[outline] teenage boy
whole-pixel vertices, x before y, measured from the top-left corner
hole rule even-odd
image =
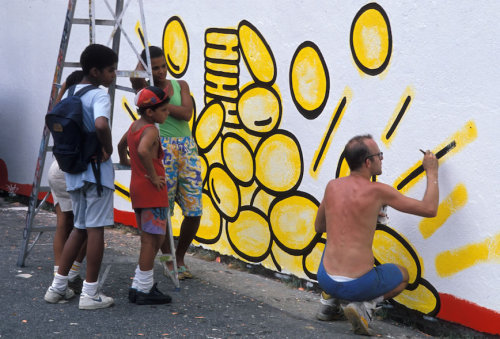
[[[87,239],[87,257],[86,278],[83,284],[79,302],[79,309],[98,309],[112,306],[114,302],[113,298],[104,295],[98,291],[98,278],[104,250],[104,226],[114,225],[113,205],[114,171],[110,157],[113,151],[110,127],[109,123],[111,102],[108,94],[104,89],[97,88],[89,91],[81,97],[83,108],[83,122],[87,131],[95,131],[102,148],[100,171],[100,181],[102,185],[102,191],[98,189],[97,181],[90,162],[86,171],[76,174],[65,173],[67,189],[71,197],[74,215],[74,228],[64,246],[58,271],[46,293],[44,299],[50,303],[56,303],[63,299],[69,299],[74,296],[74,292],[68,288],[68,273],[75,258],[83,242]],[[81,54],[80,61],[84,76],[83,80],[77,85],[75,92],[89,85],[109,87],[114,81],[118,58],[115,52],[106,46],[95,44],[91,44]]]
[[[165,238],[169,206],[164,168],[162,163],[163,152],[159,138],[159,133],[155,123],[162,124],[167,117],[169,97],[159,87],[147,87],[138,92],[135,102],[141,117],[131,125],[118,144],[118,150],[121,164],[131,167],[130,197],[135,214],[138,228],[141,232],[141,246],[139,258],[131,288],[129,290],[129,301],[141,305],[163,304],[171,302],[170,296],[164,294],[157,289],[153,272],[155,257]],[[130,157],[130,161],[127,157],[127,146]]]
[[[173,215],[174,202],[178,202],[184,216],[180,231],[176,253],[177,266],[179,270],[179,279],[193,278],[184,261],[185,255],[198,230],[202,213],[202,188],[201,167],[196,144],[190,130],[189,123],[192,116],[193,105],[188,84],[184,81],[170,80],[166,79],[167,69],[165,55],[159,47],[151,46],[149,48],[154,85],[163,89],[170,98],[168,107],[169,115],[163,124],[160,124],[160,138],[164,152],[164,158],[163,162],[166,174],[170,210]],[[137,91],[147,86],[146,80],[139,78],[131,78],[132,87]],[[173,263],[162,259],[164,266],[164,274],[172,275]],[[171,253],[169,240],[167,238],[161,248],[162,253]],[[146,50],[142,51],[141,58],[146,64]],[[140,61],[136,69],[144,69]]]

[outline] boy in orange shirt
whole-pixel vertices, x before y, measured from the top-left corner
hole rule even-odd
[[[131,172],[130,195],[133,208],[135,212],[138,227],[141,232],[141,246],[138,265],[135,271],[135,275],[129,293],[129,301],[141,305],[163,304],[171,302],[171,297],[159,291],[154,282],[153,270],[155,257],[165,238],[169,203],[164,168],[162,163],[163,153],[159,137],[159,133],[155,123],[163,124],[169,113],[168,108],[169,98],[161,88],[151,86],[143,89],[137,93],[135,101],[141,118],[134,122],[118,144],[118,150],[121,164],[131,166]],[[129,151],[130,161],[127,157],[127,145]]]

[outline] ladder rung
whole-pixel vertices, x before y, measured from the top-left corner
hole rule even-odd
[[[64,62],[64,67],[71,67],[80,68],[80,63],[78,62]]]
[[[139,78],[148,78],[149,76],[147,72],[145,71],[123,71],[117,70],[116,72],[116,76],[119,77]]]
[[[131,169],[130,166],[126,166],[119,163],[113,163],[113,166],[115,170],[129,170]]]
[[[132,93],[136,93],[136,91],[132,88],[119,85],[115,85],[116,89],[117,89],[130,92]]]
[[[40,186],[39,188],[39,192],[50,192],[51,190],[49,186]]]
[[[32,226],[31,231],[32,232],[43,232],[54,231],[56,230],[56,226]]]
[[[113,20],[100,19],[96,19],[95,22],[96,25],[115,26],[115,21]],[[90,19],[76,18],[73,19],[73,24],[91,25]]]

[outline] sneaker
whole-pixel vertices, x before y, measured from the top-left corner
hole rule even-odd
[[[345,319],[343,311],[338,300],[338,299],[332,297],[326,293],[322,291],[320,301],[321,305],[317,313],[316,312],[316,317],[318,320],[325,321],[341,320]]]
[[[74,291],[68,288],[67,289],[63,291],[59,291],[51,286],[50,286],[47,291],[44,297],[44,300],[49,303],[57,303],[62,300],[67,300],[71,299],[75,295]]]
[[[367,308],[364,304],[370,304],[367,302],[352,302],[343,307],[343,311],[347,319],[348,319],[352,326],[355,334],[365,335],[369,336],[374,335],[369,327],[369,323],[371,322],[371,307]]]
[[[135,303],[139,305],[148,305],[165,304],[171,302],[171,297],[168,295],[163,293],[157,289],[157,283],[155,283],[151,289],[149,293],[139,292],[141,291],[136,291]],[[130,299],[130,289],[129,291],[129,301]]]
[[[136,302],[137,294],[138,291],[134,288],[129,288],[128,294],[128,298],[130,303],[134,303]]]
[[[71,281],[72,280],[68,280],[68,287],[73,290],[76,294],[81,294],[82,289],[83,285],[83,279],[78,275]]]
[[[109,297],[106,296],[101,293],[97,292],[95,296],[91,296],[85,293],[80,294],[79,309],[84,309],[89,310],[105,308],[112,306],[114,302],[113,298]]]

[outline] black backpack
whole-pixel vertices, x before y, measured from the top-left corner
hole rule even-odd
[[[76,84],[68,89],[68,96],[55,105],[53,109],[46,114],[45,121],[51,133],[54,141],[53,149],[53,153],[62,171],[73,174],[81,173],[85,171],[92,157],[96,156],[96,162],[92,161],[92,168],[99,187],[100,189],[100,166],[101,146],[96,134],[96,132],[91,132],[86,130],[83,123],[83,110],[81,98],[87,92],[98,87],[93,85],[89,85],[74,93]]]

